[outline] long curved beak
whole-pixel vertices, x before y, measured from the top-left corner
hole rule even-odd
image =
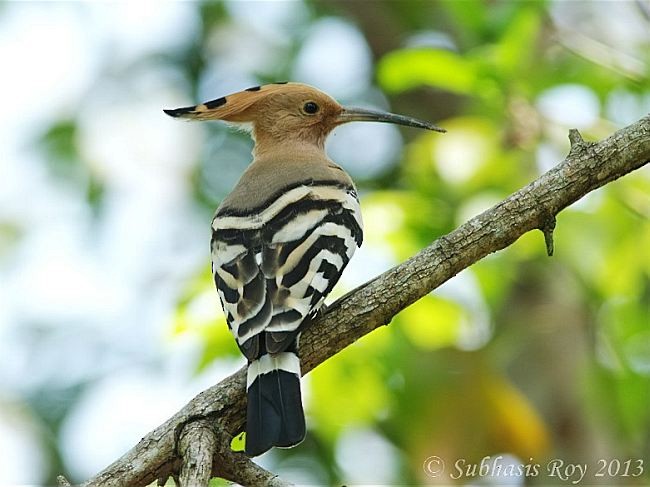
[[[338,123],[344,123],[358,121],[362,121],[379,122],[396,124],[435,131],[443,133],[447,131],[446,130],[431,123],[406,116],[368,109],[358,108],[344,108],[338,117]]]

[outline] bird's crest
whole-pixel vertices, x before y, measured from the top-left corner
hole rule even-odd
[[[283,93],[302,92],[316,89],[302,83],[286,82],[277,82],[264,85],[252,87],[242,91],[231,94],[193,106],[185,107],[174,109],[165,109],[164,112],[169,115],[176,118],[184,118],[194,120],[222,120],[230,122],[243,122],[245,117],[243,116],[244,112],[257,102],[268,95],[274,93]]]

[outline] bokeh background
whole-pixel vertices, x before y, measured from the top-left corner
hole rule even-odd
[[[579,128],[586,139],[600,139],[650,112],[650,6],[649,2],[341,1],[50,3],[0,3],[0,485],[53,484],[58,473],[80,482],[113,461],[200,391],[244,364],[228,333],[210,277],[209,246],[211,214],[250,160],[251,140],[217,123],[181,123],[164,116],[161,109],[193,104],[269,81],[294,80],[313,84],[347,104],[375,107],[434,121],[449,130],[445,136],[378,124],[357,124],[338,128],[328,142],[329,155],[351,173],[359,186],[367,237],[336,290],[337,296],[396,264],[527,183],[563,159],[568,150],[567,129]],[[288,480],[303,484],[449,484],[449,477],[431,478],[423,468],[428,458],[438,456],[448,464],[504,455],[503,463],[544,463],[555,458],[589,464],[593,474],[599,459],[645,459],[645,475],[598,479],[590,477],[581,484],[648,485],[650,465],[650,174],[647,167],[588,196],[558,216],[555,257],[547,258],[541,232],[528,233],[511,247],[476,264],[310,374],[303,382],[309,429],[307,440],[296,449],[270,451],[259,462]],[[454,483],[469,485],[547,485],[558,481],[541,473],[538,478],[464,478]]]

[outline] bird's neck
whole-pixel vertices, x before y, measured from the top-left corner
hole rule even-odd
[[[323,131],[311,126],[306,126],[301,129],[294,130],[290,132],[276,132],[273,128],[267,129],[254,125],[252,133],[255,144],[253,155],[255,159],[277,158],[279,156],[289,156],[310,157],[316,159],[326,158],[324,146],[327,132]]]
[[[297,138],[291,138],[280,141],[271,141],[262,139],[260,140],[256,138],[253,153],[254,161],[265,160],[274,160],[283,159],[309,161],[327,160],[327,156],[325,152],[324,145],[319,143]]]

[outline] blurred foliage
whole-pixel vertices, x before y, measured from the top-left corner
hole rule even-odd
[[[650,180],[646,169],[611,184],[558,215],[555,257],[547,258],[541,232],[527,234],[509,248],[483,259],[452,282],[401,312],[388,327],[379,329],[317,368],[304,381],[309,437],[300,447],[271,453],[268,466],[282,476],[285,470],[324,485],[348,482],[351,468],[341,452],[350,441],[356,451],[353,461],[397,465],[385,483],[431,483],[421,464],[429,456],[478,462],[486,455],[513,454],[523,463],[558,458],[595,465],[598,458],[650,458]],[[535,178],[567,153],[570,122],[544,107],[543,101],[553,89],[571,86],[595,97],[597,114],[580,128],[586,140],[604,137],[622,125],[614,118],[618,99],[647,100],[650,94],[649,44],[630,55],[645,56],[645,72],[626,72],[584,54],[558,27],[549,2],[454,1],[352,2],[307,2],[305,25],[287,36],[278,64],[252,74],[261,82],[289,78],[300,47],[311,26],[325,18],[340,17],[360,30],[372,51],[376,85],[388,98],[391,110],[432,120],[449,130],[445,136],[409,131],[402,155],[383,173],[361,181],[362,207],[367,226],[365,246],[388,254],[393,262],[400,262]],[[203,349],[195,370],[198,375],[216,361],[240,357],[218,308],[209,316],[196,310],[216,300],[207,262],[183,288],[170,329],[170,337],[197,336]],[[210,126],[210,145],[190,173],[198,212],[210,213],[248,161],[244,160],[215,171],[223,151],[250,147],[245,135]],[[103,185],[77,150],[78,122],[67,117],[51,125],[38,141],[56,175],[80,185],[89,205],[101,209]],[[205,46],[214,46],[214,35],[232,23],[232,11],[225,2],[197,3],[200,25],[191,49],[165,54],[161,61],[181,72],[190,100],[199,97],[199,83],[208,63]],[[391,458],[377,458],[350,434],[360,430],[380,438]],[[8,224],[0,224],[0,255],[21,230]],[[617,478],[618,484],[642,485],[641,479]],[[639,105],[634,104],[626,122],[634,122]],[[528,480],[535,485],[544,484],[544,477]]]
[[[42,135],[38,145],[46,155],[45,159],[48,163],[48,168],[57,179],[61,182],[84,188],[86,200],[90,207],[96,210],[100,207],[103,189],[100,179],[92,173],[91,166],[85,164],[78,150],[76,139],[78,127],[76,121],[63,119],[53,124]]]

